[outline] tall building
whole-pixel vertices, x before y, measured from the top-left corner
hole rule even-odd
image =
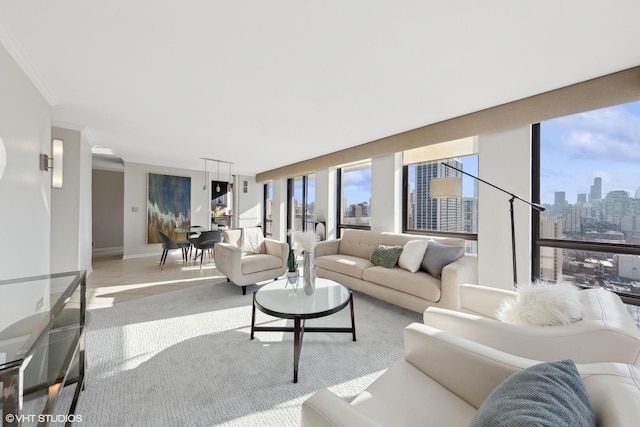
[[[558,248],[544,247],[540,247],[540,280],[559,281],[563,280],[563,258],[562,249]],[[563,221],[558,219],[541,219],[540,224],[540,238],[557,239],[562,239]]]
[[[586,204],[587,202],[587,194],[585,193],[578,193],[577,196],[577,204],[582,205]]]
[[[591,202],[602,199],[602,179],[601,177],[597,177],[595,178],[594,179],[594,184],[590,186],[589,202]]]
[[[608,192],[604,200],[605,216],[605,220],[613,224],[620,224],[623,217],[629,210],[631,199],[627,191],[621,190],[617,190]]]
[[[563,191],[558,191],[554,193],[554,200],[553,213],[557,215],[562,215],[567,204],[566,197],[566,193]]]
[[[463,216],[462,211],[462,202],[460,198],[430,198],[430,184],[432,179],[448,177],[461,177],[462,173],[441,164],[444,162],[458,169],[462,170],[462,164],[458,159],[454,158],[442,161],[421,163],[416,165],[416,180],[415,184],[416,198],[415,223],[417,229],[421,229],[443,231],[460,231],[462,227]]]
[[[582,229],[582,218],[588,217],[589,213],[588,208],[577,205],[575,206],[569,206],[564,210],[563,219],[564,223],[564,227],[563,231],[571,233],[581,233]]]

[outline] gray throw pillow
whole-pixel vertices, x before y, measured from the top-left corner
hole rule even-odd
[[[421,265],[421,269],[428,272],[431,275],[436,278],[440,278],[442,270],[445,266],[458,259],[464,255],[464,248],[455,246],[445,245],[432,240],[431,239],[428,243],[427,249]]]
[[[396,265],[404,247],[400,246],[377,245],[372,252],[370,256],[370,260],[373,264],[387,268],[392,268]]]
[[[500,384],[486,399],[471,422],[470,427],[518,427],[522,426],[559,427],[566,426],[579,427],[583,426],[596,427],[595,414],[587,391],[573,360],[564,360],[538,364],[512,375]]]

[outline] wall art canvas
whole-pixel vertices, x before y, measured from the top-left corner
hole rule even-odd
[[[147,228],[147,243],[161,243],[157,230],[162,231],[174,240],[186,240],[186,231],[190,228],[191,218],[191,178],[176,176],[148,173]]]

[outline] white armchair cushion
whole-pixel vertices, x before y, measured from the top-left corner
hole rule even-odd
[[[582,319],[583,315],[583,308],[580,291],[577,287],[568,282],[563,282],[554,284],[539,281],[537,282],[518,285],[516,299],[505,299],[497,313],[497,318],[505,323],[534,326],[548,326],[569,324]]]

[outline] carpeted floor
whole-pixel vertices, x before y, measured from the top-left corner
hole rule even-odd
[[[92,426],[298,426],[300,421],[300,406],[304,399],[317,390],[327,387],[348,401],[360,392],[396,360],[402,357],[402,329],[412,322],[421,322],[421,316],[358,293],[354,294],[357,341],[353,342],[350,334],[305,333],[301,356],[298,384],[292,382],[293,348],[292,333],[258,332],[254,340],[249,340],[252,294],[241,295],[238,287],[217,276],[204,284],[123,301],[113,305],[91,309],[92,319],[87,332],[88,366],[86,388],[81,395],[76,412],[83,420],[76,425]],[[349,312],[347,308],[331,316],[308,321],[307,325],[349,326]],[[287,322],[258,312],[258,323],[273,325]]]

